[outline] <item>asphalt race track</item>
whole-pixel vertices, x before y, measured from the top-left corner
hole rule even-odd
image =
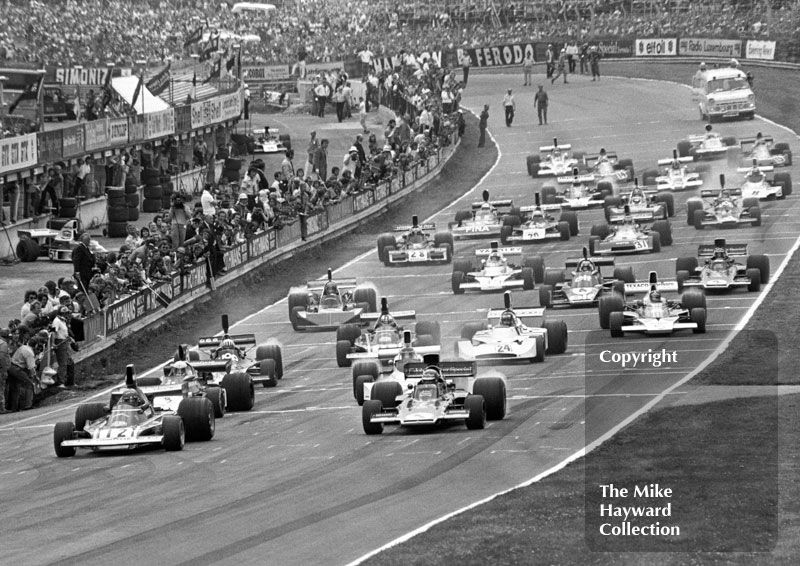
[[[52,424],[73,418],[74,406],[65,406],[0,429],[0,495],[3,523],[0,542],[6,564],[125,565],[151,561],[161,564],[343,565],[438,517],[526,481],[562,461],[630,415],[710,356],[759,295],[739,290],[731,294],[709,296],[708,334],[679,333],[668,337],[611,339],[606,330],[600,335],[596,308],[549,311],[548,316],[568,322],[570,343],[566,354],[549,357],[544,363],[497,366],[508,377],[509,413],[480,432],[457,426],[434,432],[388,428],[382,436],[367,437],[361,427],[361,411],[353,399],[351,370],[336,367],[334,333],[294,333],[290,327],[285,299],[236,325],[236,331],[281,339],[286,372],[276,389],[258,389],[254,410],[224,416],[211,443],[189,443],[182,452],[153,451],[131,454],[94,454],[79,451],[74,459],[56,459],[52,445]],[[569,85],[546,86],[551,97],[550,126],[539,127],[531,101],[536,87],[519,87],[520,75],[472,76],[464,104],[475,111],[490,103],[490,130],[502,150],[498,165],[467,198],[432,219],[443,226],[487,188],[495,198],[510,197],[518,204],[530,204],[543,182],[527,176],[524,158],[555,137],[581,151],[596,152],[602,147],[633,159],[638,174],[671,154],[678,141],[703,130],[689,91],[680,85],[606,78],[597,83],[575,75]],[[341,268],[338,273],[374,283],[393,309],[416,309],[419,320],[440,320],[444,357],[450,356],[464,322],[483,320],[487,307],[502,307],[502,295],[469,293],[456,297],[450,289],[451,266],[384,268],[373,252]],[[655,269],[662,278],[673,277],[675,257],[696,255],[697,245],[723,236],[732,242],[749,242],[749,253],[768,253],[774,273],[800,231],[798,196],[762,204],[762,227],[698,231],[686,224],[686,193],[677,193],[673,226],[675,243],[658,254],[618,257],[618,265],[633,264],[639,279]],[[613,366],[585,372],[584,344],[588,338],[618,348],[678,351],[678,362],[667,369],[623,371]],[[526,253],[542,253],[548,267],[563,267],[565,258],[579,256],[592,224],[601,222],[603,211],[579,212],[581,234],[570,240],[526,247]],[[778,126],[758,119],[714,125],[723,135],[752,136],[758,131],[791,143],[795,136]],[[500,100],[507,87],[515,88],[518,109],[513,128],[504,127]],[[538,290],[513,293],[515,306],[538,306]],[[482,243],[458,241],[456,255],[469,256]],[[705,179],[715,189],[717,170]],[[407,211],[426,218],[429,211]]]

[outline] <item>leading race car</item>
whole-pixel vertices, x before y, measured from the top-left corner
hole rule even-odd
[[[793,191],[790,173],[786,172],[774,173],[774,166],[768,165],[758,165],[757,160],[753,159],[751,167],[739,167],[736,171],[744,176],[741,184],[742,198],[747,199],[755,199],[762,200],[783,199],[787,196],[791,195]]]
[[[448,231],[436,231],[435,224],[419,224],[417,215],[412,217],[412,224],[395,227],[394,232],[403,234],[384,234],[379,237],[377,243],[379,258],[386,266],[431,263],[448,263],[452,260],[453,250],[453,234]],[[433,237],[430,232],[434,232]]]
[[[755,159],[758,166],[767,166],[780,167],[792,165],[792,152],[788,143],[780,142],[775,144],[773,136],[765,136],[759,131],[756,136],[751,138],[744,138],[740,139],[739,144],[742,151],[729,153],[729,165],[734,167],[750,165]]]
[[[445,426],[457,421],[464,422],[469,430],[484,429],[487,420],[502,420],[506,413],[506,390],[504,380],[500,377],[475,377],[477,371],[474,362],[454,361],[440,361],[426,356],[426,362],[405,364],[404,371],[407,382],[416,382],[405,392],[397,382],[376,383],[372,391],[372,399],[364,402],[362,409],[362,423],[365,433],[371,435],[383,433],[384,425],[390,424],[404,426]]]
[[[480,266],[476,268],[471,260],[467,259],[454,260],[454,268],[451,278],[451,283],[454,294],[462,294],[467,290],[494,291],[518,288],[529,290],[533,289],[538,275],[538,282],[542,281],[544,270],[544,264],[541,256],[522,257],[522,247],[511,247],[499,248],[497,242],[492,242],[490,249],[479,249],[474,253],[479,257],[485,257],[481,262]],[[521,256],[518,264],[510,263],[507,256]]]
[[[677,148],[679,157],[691,157],[696,160],[707,159],[714,159],[726,157],[729,150],[737,145],[737,141],[735,137],[731,136],[724,137],[712,131],[711,123],[705,126],[705,134],[692,135],[686,140],[678,141]]]
[[[541,205],[540,194],[535,194],[535,205],[521,207],[505,218],[500,237],[503,244],[514,243],[529,243],[542,242],[553,239],[565,241],[579,232],[579,226],[576,212],[570,210],[562,211],[562,206],[558,204]],[[549,213],[561,211],[558,221]]]
[[[530,307],[512,309],[510,291],[504,294],[504,309],[490,309],[487,315],[487,321],[467,324],[461,330],[461,340],[456,341],[456,354],[459,358],[469,360],[502,362],[519,361],[539,362],[544,361],[546,354],[559,354],[565,352],[567,345],[567,326],[562,320],[552,321],[545,319],[545,309]],[[530,327],[524,321],[531,323]]]
[[[608,181],[598,181],[595,186],[596,177],[592,173],[581,175],[576,167],[572,176],[562,176],[557,179],[559,184],[558,188],[548,185],[541,188],[541,202],[545,205],[559,204],[562,208],[573,209],[583,209],[603,206],[604,198],[613,194],[613,184]]]
[[[354,360],[372,359],[377,360],[383,365],[388,365],[403,347],[404,327],[399,325],[397,321],[416,321],[416,313],[412,310],[390,312],[386,298],[381,299],[381,313],[369,313],[362,316],[362,320],[375,320],[373,328],[363,329],[358,325],[346,324],[337,328],[336,357],[338,367],[350,367]],[[438,346],[441,342],[441,330],[438,322],[420,321],[415,323],[414,334],[414,346],[418,348],[429,346]]]
[[[470,239],[490,237],[499,237],[504,219],[510,214],[514,214],[513,201],[509,199],[497,200],[489,200],[489,192],[484,190],[482,194],[483,202],[473,202],[470,212],[464,210],[456,212],[455,221],[448,224],[454,239]]]
[[[131,450],[145,446],[158,446],[170,451],[182,450],[186,439],[210,440],[215,434],[214,408],[211,401],[203,396],[183,396],[176,411],[162,409],[153,405],[153,399],[147,396],[135,382],[133,364],[126,367],[126,380],[125,387],[112,392],[112,402],[107,406],[101,403],[85,403],[77,406],[74,422],[58,422],[55,426],[53,436],[55,453],[59,457],[70,457],[75,455],[77,448],[87,448],[93,451],[110,450]]]
[[[653,221],[656,209],[641,208],[637,216],[641,219],[652,221],[651,225],[643,225],[636,221],[630,211],[629,207],[625,204],[622,219],[614,224],[600,224],[592,226],[589,244],[589,254],[596,255],[640,253],[657,253],[661,251],[662,245],[671,245],[673,240],[671,226],[669,220],[659,220]],[[650,217],[646,216],[649,211]]]
[[[587,154],[584,158],[584,162],[590,173],[596,182],[606,181],[610,183],[614,186],[630,182],[634,179],[634,170],[633,163],[631,159],[620,158],[616,152],[608,152],[603,148],[596,154]]]
[[[326,279],[308,281],[304,287],[291,287],[288,299],[289,316],[294,330],[332,330],[345,323],[361,324],[361,313],[377,312],[377,290],[370,282],[358,284],[355,278],[333,280],[332,271],[329,267]]]
[[[694,158],[690,156],[679,157],[677,150],[673,150],[673,159],[660,159],[657,163],[660,169],[647,170],[642,173],[642,185],[647,186],[654,186],[657,191],[670,191],[674,192],[697,188],[703,185],[702,175],[710,170],[708,164],[698,164],[690,167],[686,164],[694,162]]]
[[[706,290],[728,291],[738,287],[746,287],[749,291],[758,292],[762,285],[768,282],[770,274],[769,256],[758,254],[747,255],[747,244],[729,244],[723,239],[716,239],[714,244],[700,245],[698,249],[698,257],[706,259],[704,264],[699,267],[697,257],[679,257],[676,261],[676,275],[679,292],[688,287],[697,287]],[[745,264],[738,263],[734,258],[747,256]]]
[[[596,305],[601,296],[611,293],[615,288],[621,292],[622,284],[636,281],[632,266],[615,266],[615,258],[605,257],[590,257],[588,250],[583,248],[583,258],[575,258],[566,260],[566,270],[554,269],[546,269],[544,276],[544,282],[539,288],[539,298],[540,306],[547,308],[556,307],[584,307]],[[613,276],[605,276],[600,270],[604,267],[613,267]],[[571,269],[571,277],[567,279],[567,273]]]
[[[742,192],[740,188],[725,189],[725,176],[720,174],[720,190],[702,190],[699,198],[693,197],[687,200],[687,220],[689,225],[694,225],[698,231],[708,226],[727,227],[734,227],[744,224],[755,226],[761,226],[761,212],[756,198],[742,198]]]
[[[569,175],[573,168],[583,166],[583,154],[579,152],[571,152],[572,147],[571,144],[559,144],[557,138],[553,138],[553,145],[543,146],[539,146],[539,154],[531,155],[527,157],[528,174],[534,177],[541,176],[556,176]]]
[[[665,220],[669,217],[674,216],[674,197],[670,194],[659,194],[654,190],[642,190],[635,179],[633,188],[628,192],[622,192],[617,196],[607,196],[604,200],[604,205],[606,220],[612,224],[624,221],[626,214],[632,217],[636,221],[660,219]]]
[[[604,319],[608,320],[608,326],[612,337],[622,337],[627,332],[634,332],[652,335],[670,334],[677,330],[689,329],[696,333],[706,333],[706,299],[703,293],[696,290],[686,291],[678,301],[667,300],[660,295],[664,292],[677,292],[677,281],[659,282],[655,272],[651,272],[649,282],[639,282],[624,285],[624,294],[617,294],[602,298],[599,306],[601,327],[604,327]],[[643,300],[627,301],[627,295],[645,293]]]

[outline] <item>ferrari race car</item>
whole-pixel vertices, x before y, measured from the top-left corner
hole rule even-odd
[[[541,194],[541,202],[545,205],[559,204],[562,208],[575,209],[583,209],[603,206],[605,197],[613,194],[613,184],[608,181],[597,182],[595,186],[591,185],[597,180],[593,174],[580,175],[577,167],[571,176],[558,177],[559,188],[548,185],[542,187]]]
[[[377,245],[379,258],[386,266],[415,264],[439,262],[448,263],[452,260],[453,248],[453,233],[447,231],[434,232],[435,224],[419,224],[416,214],[412,219],[412,224],[399,226],[394,229],[394,233],[402,233],[402,235],[390,234],[383,234],[378,238]],[[431,231],[436,233],[431,236]]]
[[[283,153],[292,147],[289,134],[279,134],[279,129],[266,127],[253,130],[253,154],[274,154]]]
[[[754,199],[763,200],[782,199],[792,194],[793,189],[790,173],[786,172],[774,173],[774,166],[768,165],[758,165],[754,158],[751,167],[746,167],[738,168],[736,172],[745,175],[740,187],[742,192],[743,199]]]
[[[500,237],[503,244],[515,242],[520,243],[530,243],[541,242],[553,239],[565,241],[578,234],[579,230],[578,218],[575,211],[562,211],[558,219],[548,213],[562,210],[562,206],[558,204],[540,205],[540,194],[535,194],[535,206],[521,207],[505,218]]]
[[[702,245],[698,247],[698,257],[705,258],[705,264],[699,267],[697,257],[679,257],[676,261],[676,275],[679,292],[688,287],[697,287],[707,290],[719,290],[724,291],[731,290],[736,287],[747,287],[748,291],[758,292],[762,285],[768,282],[770,274],[770,265],[768,256],[760,254],[747,255],[747,244],[727,244],[724,239],[716,239],[713,245]],[[745,265],[736,262],[734,258],[747,256]]]
[[[377,311],[377,290],[371,283],[358,284],[355,278],[333,280],[332,270],[328,269],[327,279],[307,281],[305,286],[291,288],[288,298],[289,317],[294,330],[332,330],[343,324],[355,323],[360,325],[362,313]]]
[[[636,221],[645,220],[664,219],[674,216],[674,197],[670,194],[659,194],[653,190],[642,190],[637,182],[630,192],[624,192],[617,196],[607,196],[604,200],[605,217],[608,222],[615,223],[624,221],[626,214],[625,209],[629,210],[628,214]]]
[[[354,360],[367,359],[377,360],[384,366],[389,365],[404,345],[404,328],[396,323],[399,321],[416,321],[416,314],[413,310],[389,312],[387,299],[381,298],[381,313],[369,313],[362,315],[362,320],[375,321],[374,327],[362,330],[361,325],[345,324],[337,328],[336,356],[338,367],[350,367]],[[439,346],[441,338],[439,322],[420,321],[415,323],[413,344],[416,348]],[[431,353],[439,349],[422,352]]]
[[[701,190],[700,198],[694,197],[687,200],[687,221],[689,225],[694,225],[696,229],[701,230],[707,226],[730,227],[735,227],[742,224],[761,226],[761,213],[757,198],[742,198],[742,192],[741,188],[726,189],[724,175],[720,174],[720,190]]]
[[[682,191],[699,187],[703,184],[702,174],[708,172],[708,164],[695,165],[690,168],[687,164],[695,160],[690,156],[679,157],[677,150],[673,150],[673,157],[669,159],[660,159],[657,163],[661,169],[646,170],[642,174],[642,185],[647,186],[655,186],[655,190],[662,191]]]
[[[544,270],[544,264],[541,256],[526,257],[522,256],[522,249],[518,247],[499,248],[497,242],[492,242],[490,249],[478,249],[475,253],[477,257],[484,257],[477,269],[472,261],[468,259],[460,259],[454,260],[451,281],[454,294],[462,294],[466,290],[491,291],[519,288],[527,290],[533,289],[538,275],[538,282],[542,281]],[[507,256],[521,256],[520,264],[509,263]]]
[[[62,262],[72,262],[72,251],[80,245],[80,238],[83,233],[81,221],[77,219],[73,219],[66,222],[60,229],[46,228],[35,228],[18,231],[19,241],[16,247],[16,254],[21,262],[34,262],[41,256],[48,257],[51,261]],[[108,251],[99,244],[97,240],[91,239],[89,246],[91,251],[96,254],[104,254]]]
[[[162,446],[168,451],[182,450],[186,440],[210,440],[215,434],[215,417],[213,403],[206,397],[187,394],[181,397],[177,410],[161,408],[151,396],[146,395],[136,383],[133,364],[126,367],[126,382],[124,388],[112,391],[111,403],[107,406],[101,403],[84,403],[77,406],[74,422],[57,422],[54,429],[54,449],[57,457],[70,457],[75,455],[77,448],[87,448],[93,451],[110,450],[130,450],[143,446]]]
[[[558,307],[582,307],[595,305],[601,296],[609,293],[616,288],[621,293],[621,285],[627,282],[635,282],[635,276],[631,266],[615,266],[615,258],[603,257],[589,257],[588,249],[583,248],[583,258],[575,258],[566,260],[566,271],[571,270],[571,278],[567,280],[567,274],[565,270],[547,269],[544,275],[544,282],[539,288],[539,298],[540,306],[545,308]],[[613,267],[613,276],[604,276],[601,267]]]
[[[649,282],[638,282],[625,285],[624,294],[617,294],[601,298],[599,306],[600,327],[610,329],[612,337],[622,337],[627,331],[655,335],[670,334],[676,330],[690,329],[695,333],[706,333],[706,299],[704,294],[696,290],[689,290],[681,296],[679,301],[667,300],[661,296],[661,292],[677,292],[677,281],[659,282],[655,272],[651,272]],[[628,301],[626,295],[645,293],[642,300]]]
[[[500,236],[504,218],[515,210],[511,199],[489,201],[489,191],[482,191],[483,202],[474,202],[470,211],[457,211],[455,221],[448,224],[454,239],[462,239],[492,237],[496,238]]]
[[[662,245],[671,245],[673,241],[671,226],[669,220],[654,220],[655,209],[650,210],[651,216],[646,218],[647,209],[640,210],[638,217],[644,220],[653,221],[650,226],[639,224],[629,212],[629,207],[625,205],[622,220],[614,224],[600,224],[592,226],[589,244],[589,255],[625,254],[632,253],[657,253],[661,251]]]
[[[387,381],[399,383],[404,391],[408,383],[405,377],[404,368],[408,362],[422,362],[425,355],[438,354],[442,348],[438,345],[428,346],[415,346],[410,331],[403,330],[403,345],[392,358],[383,358],[383,359],[363,357],[354,360],[352,367],[352,377],[355,397],[359,406],[363,405],[363,401],[371,399],[371,391],[375,384]]]
[[[760,131],[754,138],[743,138],[739,140],[741,152],[731,152],[729,155],[730,165],[734,167],[745,166],[751,163],[755,160],[757,165],[762,166],[771,166],[775,167],[790,166],[792,163],[792,152],[788,143],[780,142],[775,144],[773,136],[764,136]]]
[[[539,154],[534,154],[527,157],[527,166],[529,175],[534,177],[541,176],[557,176],[568,175],[575,167],[579,167],[583,165],[583,154],[578,152],[571,152],[572,146],[569,144],[558,144],[558,140],[554,137],[552,145],[539,147]]]
[[[621,183],[631,182],[634,178],[634,169],[632,159],[621,159],[616,152],[608,152],[602,147],[598,154],[587,154],[584,158],[584,163],[597,182],[605,181],[617,185]]]
[[[504,294],[505,309],[490,309],[487,316],[487,321],[467,324],[462,328],[461,339],[456,342],[456,356],[466,360],[503,362],[516,361],[543,362],[546,354],[562,354],[567,348],[567,326],[562,320],[550,321],[545,319],[545,309],[530,307],[511,309],[510,291]],[[537,326],[525,325],[524,320]]]
[[[712,131],[711,123],[705,126],[705,134],[692,135],[686,140],[678,141],[677,148],[679,157],[691,157],[695,160],[708,159],[715,159],[725,157],[730,149],[736,146],[738,142],[734,136],[724,137]]]
[[[504,380],[500,377],[476,377],[475,362],[453,361],[438,361],[438,356],[426,357],[426,362],[405,364],[404,371],[407,382],[417,382],[404,391],[398,382],[379,382],[374,385],[371,399],[364,402],[362,409],[362,422],[365,433],[369,435],[381,434],[386,424],[405,426],[445,426],[456,421],[464,422],[469,430],[484,429],[487,420],[502,420],[506,415],[506,390]]]

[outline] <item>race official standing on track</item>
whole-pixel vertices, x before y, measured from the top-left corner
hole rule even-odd
[[[479,120],[479,127],[480,135],[478,143],[478,147],[484,147],[485,145],[486,130],[488,125],[489,111],[489,105],[485,104],[483,110],[480,115]]]
[[[522,64],[523,68],[524,80],[524,86],[532,85],[532,76],[534,61],[532,52],[528,52],[525,57]]]
[[[462,68],[463,77],[462,81],[465,88],[467,86],[470,68],[471,63],[471,59],[469,55],[466,51],[462,51],[462,53],[459,59],[459,62]]]
[[[543,86],[539,85],[538,90],[534,98],[534,106],[537,111],[539,121],[539,125],[547,125],[547,111],[549,99],[548,94],[543,90]]]
[[[592,74],[592,81],[600,80],[599,61],[602,55],[597,46],[592,46],[589,50],[589,58],[590,66]]]
[[[6,408],[6,387],[8,375],[8,371],[11,361],[9,341],[10,341],[10,332],[6,327],[0,330],[0,414],[4,414],[8,412]]]
[[[564,84],[567,84],[568,64],[567,60],[566,49],[562,48],[560,55],[557,62],[557,72],[551,79],[551,85],[563,74],[564,78]]]
[[[508,89],[506,94],[503,99],[503,104],[505,112],[505,118],[506,126],[509,127],[512,125],[516,107],[514,98],[512,93],[512,89]]]
[[[95,257],[89,246],[90,244],[90,235],[84,231],[80,238],[80,243],[73,251],[72,258],[74,271],[76,276],[83,284],[84,289],[88,289],[93,273],[92,271],[96,263]]]
[[[553,49],[553,45],[549,44],[546,51],[545,55],[546,71],[546,77],[551,79],[555,69],[555,55]]]

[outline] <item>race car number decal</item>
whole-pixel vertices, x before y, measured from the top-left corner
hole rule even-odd
[[[644,240],[636,240],[635,244],[635,248],[640,250],[647,249],[650,247],[648,241]]]
[[[496,347],[496,352],[499,353],[510,353],[511,351],[511,346],[506,344],[498,344]]]
[[[543,231],[540,229],[535,229],[533,230],[528,230],[524,231],[523,239],[539,239],[543,237]]]
[[[427,250],[410,250],[408,254],[409,261],[423,261],[427,260],[428,256]]]
[[[589,295],[592,291],[593,293],[593,289],[585,288],[574,288],[576,289],[572,289],[573,293],[577,295]]]

